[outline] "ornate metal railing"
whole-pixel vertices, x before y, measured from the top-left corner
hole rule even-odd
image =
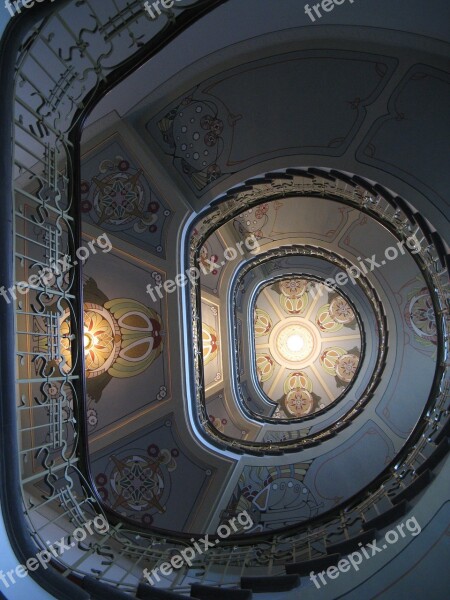
[[[430,233],[424,220],[410,209],[405,201],[398,197],[394,199],[387,191],[380,187],[378,191],[359,177],[350,180],[346,175],[331,177],[326,171],[321,178],[319,169],[314,169],[314,174],[299,170],[269,175],[253,184],[251,180],[247,181],[242,190],[236,189],[214,202],[214,206],[195,225],[195,229],[191,236],[189,252],[189,266],[194,267],[198,265],[200,251],[206,239],[218,228],[241,213],[261,203],[289,197],[319,197],[344,203],[376,218],[400,240],[405,241],[415,235],[420,245],[420,252],[411,254],[416,260],[431,295],[438,322],[437,327],[441,340],[443,353],[448,351],[448,333],[444,333],[448,325],[449,290],[447,265],[442,243],[436,235]],[[334,435],[354,418],[371,396],[374,388],[379,381],[384,362],[384,350],[378,357],[375,371],[368,387],[355,406],[344,416],[324,430],[310,436],[305,436],[281,442],[255,442],[230,438],[220,432],[211,424],[207,414],[204,393],[202,354],[200,282],[196,281],[190,290],[190,295],[194,351],[193,369],[195,380],[193,395],[199,427],[207,438],[221,449],[227,448],[232,451],[271,454],[296,451],[300,448],[322,441]],[[364,290],[371,302],[381,327],[380,334],[380,347],[384,348],[387,341],[386,319],[373,288]],[[438,387],[444,375],[437,369],[434,388]],[[307,248],[308,253],[325,253],[317,248]],[[427,406],[434,401],[431,394]],[[341,268],[348,266],[344,260]]]
[[[339,419],[339,423],[346,424],[359,413],[366,402],[372,397],[377,386],[380,381],[386,360],[386,355],[388,348],[388,330],[386,317],[382,303],[375,289],[364,276],[359,278],[359,283],[374,312],[379,342],[376,362],[369,382],[363,394],[353,409]],[[352,266],[350,262],[333,252],[309,244],[284,246],[281,244],[279,248],[269,251],[249,260],[245,264],[238,272],[233,285],[233,306],[236,314],[236,298],[242,281],[247,273],[258,266],[277,258],[303,256],[322,259],[331,265],[344,271]],[[297,423],[299,428],[293,432],[296,439],[301,437],[301,447],[308,446],[308,428],[304,432],[301,428],[301,424],[305,424],[305,417],[298,419],[289,419],[264,417],[256,413],[249,407],[241,388],[240,359],[240,348],[236,345],[234,352],[234,363],[233,378],[236,382],[235,388],[239,403],[244,411],[250,418],[260,422],[266,422],[278,425]],[[362,335],[362,348],[365,348],[365,338],[363,325],[358,315],[356,315]],[[238,340],[238,333],[237,318],[235,313],[233,320],[234,336]],[[328,411],[329,406],[310,415],[313,418]],[[331,427],[327,429],[329,438],[338,431]],[[310,443],[316,443],[325,439],[325,437],[311,439]],[[332,406],[341,400],[343,394],[333,401]],[[291,444],[294,449],[295,444]]]
[[[0,114],[4,153],[0,167],[5,196],[2,205],[2,283],[7,289],[45,268],[52,269],[54,259],[73,255],[80,238],[80,216],[78,210],[79,142],[83,118],[97,98],[203,14],[222,3],[218,0],[201,0],[177,5],[177,10],[152,22],[136,0],[111,0],[95,3],[87,0],[57,1],[27,10],[8,27],[2,47],[2,104]],[[82,317],[81,266],[77,266],[67,276],[57,276],[20,286],[8,303],[2,299],[0,313],[2,333],[2,456],[2,510],[13,547],[22,562],[50,544],[56,526],[68,533],[103,511],[86,470],[83,363],[78,343]],[[418,232],[430,242],[417,258],[431,289],[439,326],[439,365],[434,388],[426,412],[394,470],[390,468],[348,511],[339,510],[289,532],[225,541],[215,550],[197,557],[191,568],[185,567],[166,581],[169,588],[184,591],[193,580],[233,586],[248,567],[259,568],[265,574],[282,572],[285,562],[321,555],[330,543],[347,538],[361,525],[364,515],[398,493],[406,483],[414,481],[428,456],[432,459],[449,413],[449,386],[444,374],[448,353],[448,276],[440,240],[390,199],[335,180],[340,196],[381,220],[402,237]],[[183,537],[141,532],[118,522],[104,534],[96,533],[75,545],[75,550],[52,560],[53,569],[39,570],[31,575],[57,598],[84,598],[88,597],[75,583],[87,573],[125,590],[135,591],[144,567],[151,569],[187,543]],[[216,213],[225,217],[224,206],[236,211],[239,204],[291,192],[296,180],[268,178],[269,190],[234,191]],[[333,195],[333,186],[319,177],[298,183],[297,193]],[[70,314],[70,330],[62,338],[58,319],[66,309]],[[71,364],[58,354],[62,343],[71,351]],[[13,143],[10,147],[11,121],[13,125]],[[9,226],[14,221],[14,238]],[[82,22],[80,29],[72,24]]]

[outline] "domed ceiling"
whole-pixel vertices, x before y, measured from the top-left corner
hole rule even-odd
[[[104,504],[140,526],[189,531],[207,530],[245,508],[253,515],[256,531],[274,529],[303,521],[334,508],[367,486],[395,459],[420,418],[435,383],[439,311],[428,276],[431,226],[425,220],[417,227],[415,201],[357,175],[358,165],[349,156],[376,164],[378,138],[367,117],[370,110],[380,117],[385,115],[398,62],[389,55],[355,53],[347,46],[311,51],[292,40],[287,48],[271,38],[230,65],[218,54],[196,71],[194,88],[174,76],[120,119],[112,113],[88,129],[83,148],[81,196],[86,240],[106,230],[113,244],[112,252],[89,257],[84,268],[84,285],[89,447],[93,479]],[[332,99],[317,87],[316,72],[325,73],[334,91]],[[141,478],[157,471],[159,486],[140,484]],[[382,125],[394,132],[399,122],[393,118]],[[199,273],[175,284],[179,273]],[[275,76],[280,86],[266,86]],[[114,91],[104,102],[112,107]],[[290,505],[289,515],[280,506]]]
[[[253,531],[275,528],[317,515],[344,501],[383,470],[396,454],[422,412],[434,380],[436,318],[430,294],[428,298],[427,325],[418,323],[417,301],[425,290],[419,257],[427,241],[408,226],[409,219],[394,208],[389,192],[373,196],[370,185],[349,186],[348,175],[335,173],[334,181],[298,169],[266,176],[270,183],[258,178],[231,192],[193,226],[188,250],[191,268],[210,262],[214,268],[215,287],[210,286],[211,272],[204,273],[188,287],[193,316],[201,306],[201,318],[192,320],[196,391],[194,407],[205,415],[219,385],[228,418],[252,424],[243,438],[217,423],[217,419],[200,420],[198,432],[219,448],[264,457],[258,465],[242,457],[240,475],[222,519],[248,509],[257,524]],[[220,368],[225,380],[211,387],[208,358],[195,341],[211,335],[211,327],[205,327],[205,316],[214,297],[217,303],[221,334],[215,329],[214,346],[221,349]],[[420,379],[399,377],[404,368],[420,372]],[[246,250],[242,254],[230,252],[231,244]],[[292,507],[289,515],[276,508],[283,505]],[[267,453],[280,455],[267,463]],[[353,475],[349,481],[344,474],[350,467]],[[221,260],[233,254],[234,260]]]
[[[114,525],[104,538],[77,544],[71,569],[59,566],[74,581],[89,573],[131,593],[150,558],[158,567],[196,533],[210,533],[247,510],[253,524],[236,533],[257,538],[229,541],[163,583],[186,592],[190,582],[217,579],[225,594],[244,573],[276,574],[284,562],[331,556],[331,548],[344,547],[371,522],[398,516],[447,451],[449,402],[448,357],[448,169],[446,127],[449,123],[450,91],[443,21],[425,10],[418,24],[419,1],[408,11],[389,1],[343,5],[312,25],[297,0],[286,0],[282,10],[274,0],[184,0],[152,21],[137,2],[72,2],[36,7],[36,22],[24,39],[26,15],[17,16],[19,35],[3,60],[15,72],[14,149],[0,165],[5,181],[3,273],[21,283],[59,258],[76,257],[69,270],[40,286],[31,285],[1,312],[8,343],[2,368],[6,374],[5,439],[16,452],[4,489],[8,517],[28,515],[27,532],[40,547],[82,523],[98,508]],[[445,516],[431,524],[432,511],[445,510],[442,478],[418,503],[428,521],[418,548],[439,550]],[[405,565],[417,546],[398,549],[399,563]],[[18,547],[24,532],[9,526],[11,544]],[[10,132],[11,107],[5,102],[5,132]],[[107,234],[109,247],[94,244]],[[370,576],[365,590],[377,594]],[[80,246],[90,249],[88,257],[79,255]]]
[[[324,409],[342,395],[355,378],[360,360],[362,345],[361,331],[355,311],[344,296],[338,292],[327,291],[323,282],[309,278],[289,277],[262,286],[254,299],[253,347],[254,353],[254,364],[261,389],[267,398],[276,403],[276,409],[273,416],[277,418],[298,418],[310,415]]]
[[[394,207],[391,193],[373,195],[369,182],[348,183],[350,175],[336,173],[332,181],[325,171],[290,170],[251,180],[185,225],[184,269],[199,276],[186,278],[179,291],[186,297],[177,310],[185,345],[185,369],[173,370],[173,348],[177,338],[174,306],[166,295],[155,290],[171,278],[155,261],[142,260],[129,244],[116,241],[113,253],[93,255],[85,266],[85,354],[92,471],[98,491],[105,505],[142,526],[195,530],[204,518],[206,506],[214,507],[210,522],[220,522],[246,508],[252,515],[255,532],[300,522],[342,503],[378,476],[401,448],[423,410],[434,381],[437,322],[432,296],[422,273],[422,253],[426,242],[409,224],[409,215]],[[189,428],[208,450],[191,446]],[[420,379],[400,377],[405,368],[420,374]],[[177,492],[186,496],[185,508],[176,508]],[[292,508],[288,516],[275,508],[287,502]],[[226,481],[228,493],[218,494],[219,481]],[[189,393],[172,392],[186,384]],[[350,466],[354,475],[349,481],[345,474]],[[108,274],[111,267],[118,276],[113,280]],[[71,338],[67,328],[62,343]]]

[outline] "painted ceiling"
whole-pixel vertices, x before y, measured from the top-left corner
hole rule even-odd
[[[190,0],[175,10],[152,22],[129,0],[106,4],[72,1],[34,28],[18,49],[13,144],[15,242],[6,270],[14,263],[16,280],[24,282],[55,257],[77,256],[82,268],[51,277],[43,287],[31,286],[4,310],[8,329],[15,312],[15,358],[3,366],[17,388],[4,408],[9,419],[18,410],[20,463],[6,473],[10,482],[20,474],[24,503],[8,503],[28,513],[36,544],[67,535],[98,508],[115,524],[107,545],[80,542],[73,550],[78,577],[85,553],[88,573],[130,593],[148,560],[172,556],[174,538],[203,536],[247,510],[253,521],[242,554],[236,555],[236,539],[164,583],[185,592],[195,579],[228,587],[252,562],[260,573],[288,557],[294,561],[326,553],[333,542],[356,534],[364,520],[413,508],[424,527],[420,543],[401,548],[374,583],[406,582],[415,549],[438,548],[447,524],[440,502],[448,496],[436,465],[446,447],[448,391],[448,272],[450,263],[447,159],[450,97],[447,22],[412,0],[347,3],[311,26],[297,0],[255,0],[218,2],[189,23]],[[430,465],[435,475],[413,505],[391,504],[428,477]],[[136,55],[150,59],[109,88],[113,78],[131,68]],[[84,116],[79,179],[76,118]],[[157,32],[159,41],[152,57],[146,42]],[[96,91],[108,89],[97,106],[90,105]],[[450,10],[443,0],[432,0],[446,16]],[[108,554],[121,544],[117,560]],[[295,525],[295,534],[279,530]],[[80,256],[80,233],[86,256]]]
[[[431,296],[412,255],[408,252],[367,275],[367,283],[330,290],[323,282],[345,270],[343,265],[381,254],[398,241],[388,228],[351,204],[355,186],[310,173],[305,177],[284,171],[278,180],[262,175],[272,170],[316,164],[340,168],[348,175],[359,172],[357,163],[378,169],[387,146],[404,155],[394,142],[399,128],[407,126],[410,137],[425,129],[438,132],[434,109],[421,105],[413,89],[427,81],[429,91],[444,84],[437,67],[426,72],[373,45],[365,54],[337,44],[331,49],[310,50],[290,44],[288,50],[273,47],[272,57],[252,48],[237,62],[214,56],[183,79],[171,73],[157,90],[143,94],[141,104],[122,119],[112,113],[88,128],[83,145],[81,197],[86,241],[106,231],[114,249],[88,257],[84,269],[85,345],[90,461],[94,479],[105,504],[140,525],[192,531],[208,529],[245,508],[253,515],[256,532],[308,519],[335,506],[372,481],[398,453],[422,411],[435,377],[436,321]],[[356,407],[379,371],[381,360],[383,375],[361,412],[334,438],[296,453],[265,458],[235,451],[239,443],[274,444],[307,440],[326,431]],[[195,253],[201,273],[197,283],[151,297],[146,290],[174,279]],[[259,241],[259,253],[249,250],[222,265],[224,252],[252,235]],[[316,73],[320,72],[334,94],[325,94]],[[249,264],[263,254],[268,259],[243,272]],[[420,179],[424,166],[419,164],[409,181]],[[408,381],[399,376],[406,368],[416,375]],[[304,252],[305,248],[324,249],[325,255]],[[381,217],[397,218],[388,205]],[[296,252],[276,254],[280,248],[295,247]],[[386,172],[393,173],[393,160],[383,165]],[[190,313],[193,294],[198,294],[194,313]],[[432,193],[442,193],[441,179]],[[201,356],[201,371],[192,365]],[[213,438],[204,435],[208,422]],[[236,192],[236,211],[230,197]],[[198,325],[198,337],[190,316]]]
[[[336,292],[326,293],[324,283],[304,278],[291,278],[279,280],[261,288],[255,300],[253,332],[254,338],[254,361],[260,387],[267,397],[277,404],[274,417],[297,418],[309,415],[324,409],[342,395],[355,378],[362,349],[362,338],[355,311],[341,294]]]

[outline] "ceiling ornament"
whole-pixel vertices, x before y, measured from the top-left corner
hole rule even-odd
[[[289,369],[295,368],[299,368],[310,365],[318,356],[321,344],[320,335],[317,330],[309,325],[309,322],[300,318],[292,317],[281,320],[273,329],[269,339],[269,344],[272,354],[277,362]]]
[[[210,95],[207,100],[202,99],[202,94],[196,89],[190,94],[184,97],[159,120],[157,125],[164,144],[168,146],[174,162],[189,179],[195,190],[199,191],[212,184],[223,175],[221,165],[224,161],[223,158],[231,148],[235,124],[242,116],[233,115],[223,103],[217,99],[212,100]]]
[[[272,377],[274,370],[275,363],[271,356],[267,354],[256,354],[256,367],[258,375],[259,380],[262,382],[268,381]]]
[[[322,368],[335,378],[338,386],[345,386],[352,381],[358,368],[360,351],[356,347],[349,351],[339,347],[333,347],[325,350],[320,358],[320,361]]]
[[[334,403],[351,384],[357,375],[362,349],[362,333],[356,317],[355,310],[341,293],[326,289],[322,282],[306,277],[295,277],[291,275],[260,287],[254,301],[253,338],[254,366],[257,381],[261,391],[268,400],[277,404],[272,416],[276,419],[297,419],[311,415]],[[279,306],[285,308],[285,312],[280,312]],[[342,349],[338,341],[342,339]],[[320,286],[322,293],[317,293]]]
[[[81,168],[80,203],[84,221],[105,231],[111,232],[120,239],[161,257],[165,257],[168,225],[172,217],[172,212],[167,202],[156,193],[149,179],[146,167],[121,135],[117,131],[113,136],[108,135],[91,151],[82,157]]]
[[[218,350],[218,335],[214,328],[209,325],[205,323],[202,323],[202,331],[203,353],[204,364],[205,366],[216,358]]]
[[[426,287],[420,287],[409,293],[408,301],[404,311],[406,323],[412,331],[415,339],[418,343],[426,347],[431,346],[437,346],[437,331],[436,318],[431,297]]]
[[[176,470],[177,464],[173,453],[167,449],[157,450],[151,455],[136,454],[123,457],[111,456],[112,469],[108,475],[103,475],[105,482],[109,482],[109,487],[112,494],[111,503],[113,509],[123,509],[136,512],[150,514],[164,513],[166,509],[166,503],[169,497],[171,473]]]
[[[156,359],[162,353],[163,343],[163,326],[161,318],[156,311],[133,299],[121,298],[106,302],[105,307],[116,319],[120,328],[121,346],[117,359],[108,372],[112,377],[125,378],[135,376],[145,371]]]
[[[256,308],[254,316],[254,329],[256,337],[262,337],[268,334],[272,327],[271,319],[267,312],[261,309]]]
[[[279,298],[280,304],[285,312],[292,314],[300,314],[305,311],[309,303],[309,296],[307,292],[307,280],[303,279],[294,278],[292,279],[282,280],[279,284],[279,288],[281,293]]]
[[[91,303],[84,303],[83,345],[85,356],[85,376],[90,379],[106,373],[112,377],[123,378],[136,376],[146,370],[161,353],[163,344],[162,337],[162,320],[155,311],[132,299],[115,299],[102,306]],[[62,369],[68,374],[72,368],[70,312],[68,308],[63,314],[60,320]]]
[[[83,344],[85,357],[85,372],[87,378],[93,378],[107,372],[119,354],[121,337],[119,327],[116,320],[104,307],[91,303],[85,303],[84,308]],[[63,370],[70,373],[72,363],[70,325],[70,312],[68,308],[63,314],[60,327],[61,335],[61,355],[64,362]]]

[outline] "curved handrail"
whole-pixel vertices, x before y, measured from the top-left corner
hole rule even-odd
[[[449,411],[449,389],[444,370],[448,355],[448,329],[444,318],[448,313],[448,258],[440,238],[428,230],[407,204],[380,192],[377,196],[360,186],[361,180],[333,172],[333,176],[354,191],[344,190],[349,202],[355,200],[360,208],[377,218],[389,215],[388,226],[404,237],[417,227],[429,243],[418,258],[429,286],[438,320],[438,364],[432,393],[426,411],[395,462],[366,490],[348,501],[348,511],[342,508],[327,512],[308,523],[285,531],[229,540],[212,553],[196,560],[195,567],[207,571],[209,565],[221,565],[223,575],[229,566],[253,567],[282,564],[291,557],[311,556],[311,541],[320,541],[324,548],[331,539],[339,539],[348,535],[347,519],[354,518],[359,524],[368,508],[397,493],[407,481],[416,481],[423,466],[422,455],[432,457],[438,447],[435,442],[446,430]],[[15,17],[2,44],[2,91],[1,130],[5,136],[14,117],[9,95],[13,91],[11,75],[17,66],[17,80],[21,82],[15,126],[26,133],[40,149],[42,164],[48,165],[48,174],[61,175],[62,183],[59,187],[51,178],[46,184],[41,171],[32,171],[29,164],[15,164],[20,174],[30,170],[44,195],[34,195],[18,185],[16,192],[47,211],[55,209],[55,193],[58,210],[68,222],[77,221],[76,208],[64,203],[67,184],[72,197],[77,188],[76,133],[80,134],[84,108],[80,88],[92,75],[107,84],[96,83],[94,87],[98,94],[114,83],[114,73],[118,68],[123,78],[137,55],[142,62],[152,49],[146,44],[132,48],[127,58],[112,66],[105,65],[114,45],[110,36],[98,64],[92,64],[84,46],[82,32],[73,32],[73,37],[60,25],[67,39],[67,55],[84,51],[85,69],[80,75],[81,85],[75,80],[62,87],[62,96],[51,95],[48,90],[38,90],[32,97],[26,76],[21,79],[23,65],[34,44],[45,43],[51,47],[52,40],[42,35],[47,22],[33,26],[55,9],[55,5],[44,3]],[[0,322],[2,330],[1,361],[2,386],[1,411],[4,434],[2,438],[1,488],[3,512],[11,542],[19,558],[27,558],[48,543],[40,536],[34,517],[42,507],[51,506],[58,518],[69,524],[85,522],[92,514],[103,511],[88,472],[83,473],[83,447],[63,465],[44,463],[44,467],[35,473],[33,483],[47,484],[50,474],[65,471],[68,485],[64,492],[54,490],[45,498],[30,504],[27,477],[21,480],[18,441],[24,432],[16,432],[16,357],[11,353],[14,346],[16,307],[3,303],[0,309]],[[87,598],[86,594],[69,582],[94,570],[97,578],[126,590],[134,590],[141,577],[143,556],[150,566],[170,556],[173,549],[186,547],[186,539],[181,535],[170,537],[159,531],[145,532],[134,526],[125,527],[119,519],[105,536],[97,535],[87,547],[79,547],[85,554],[73,565],[60,558],[52,562],[65,576],[60,578],[52,569],[32,573],[38,583],[60,598]],[[14,248],[10,228],[13,214],[10,152],[4,152],[0,161],[0,171],[5,193],[0,207],[3,225],[1,267],[2,280],[10,286],[14,281],[12,260]],[[290,171],[284,175],[269,174],[266,178],[281,197],[290,191],[286,187],[299,173],[303,174],[309,195],[321,195],[331,175],[326,171],[322,182],[320,172]],[[117,581],[108,574],[115,560],[128,560],[124,567],[128,580]],[[233,202],[244,201],[253,184],[249,181],[244,190],[234,190],[226,197]],[[63,160],[67,160],[67,179],[59,172],[59,164],[52,162],[52,151]],[[82,397],[74,397],[79,422],[84,417]],[[163,37],[171,30],[174,35],[181,23],[175,21],[163,29]],[[78,363],[70,381],[80,381],[81,367]],[[221,2],[201,2],[205,11]],[[92,107],[97,97],[94,90],[86,101]],[[63,7],[73,3],[58,0],[58,16]],[[50,96],[58,105],[56,110],[48,110]],[[141,4],[133,0],[127,4],[130,10]],[[69,493],[76,483],[79,496]],[[41,369],[39,375],[43,383],[48,380]],[[111,19],[110,28],[122,26]],[[18,45],[30,31],[24,46]],[[81,7],[87,5],[87,0],[76,2]],[[181,580],[172,587],[183,589]],[[3,145],[9,148],[9,133]],[[335,530],[335,524],[341,524],[339,534]],[[17,493],[21,486],[23,498]],[[18,214],[19,223],[25,216]]]
[[[349,176],[343,175],[344,186],[340,188],[331,180],[340,181],[323,170],[325,177],[320,178],[321,169],[314,169],[313,179],[305,171],[288,169],[285,173],[265,174],[262,180],[259,176],[254,185],[250,179],[242,188],[235,188],[213,203],[212,207],[191,226],[189,257],[189,264],[192,268],[198,264],[200,250],[207,238],[222,225],[239,214],[264,202],[291,197],[318,197],[340,202],[367,213],[381,222],[399,239],[404,241],[419,229],[413,230],[410,209],[407,216],[399,206],[398,199],[387,202],[383,196],[377,192],[374,199],[371,193],[373,187],[367,182],[367,189],[361,186],[365,181],[359,177],[353,177],[354,187],[349,186],[346,180]],[[196,399],[197,424],[219,450],[259,453],[259,455],[292,452],[327,439],[344,427],[357,415],[367,400],[370,399],[374,384],[383,367],[383,357],[378,357],[375,378],[364,395],[350,411],[327,429],[307,438],[279,442],[261,443],[244,440],[231,439],[215,429],[208,419],[204,399],[204,389],[201,342],[200,295],[200,285],[197,280],[192,286],[189,294],[192,319],[192,333],[195,351],[192,368],[196,374],[196,385],[192,392]],[[428,257],[430,245],[419,253],[411,254],[423,275],[434,304],[436,313],[441,322],[441,328],[446,326],[442,313],[446,305],[445,300],[435,295],[436,286],[433,269],[429,270],[430,263]],[[378,321],[386,332],[386,322],[381,305],[375,308]],[[387,333],[383,334],[380,342],[381,349],[386,345]],[[372,300],[378,296],[371,289],[367,294]],[[386,208],[394,208],[394,214],[390,215]],[[427,406],[433,401],[430,395]],[[267,190],[269,182],[273,189]],[[401,201],[402,206],[406,206],[405,201]]]

